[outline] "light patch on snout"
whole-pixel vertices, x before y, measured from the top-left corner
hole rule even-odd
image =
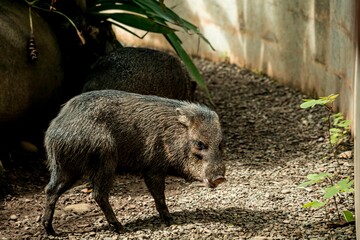
[[[203,172],[203,183],[204,183],[206,187],[213,188],[215,188],[220,184],[226,181],[226,178],[222,174],[224,173],[219,173],[219,175],[215,175],[215,177],[210,176],[207,174],[205,172],[208,166],[205,166]]]
[[[206,178],[203,180],[206,186],[210,188],[215,188],[220,184],[226,181],[226,178],[223,176],[218,176],[210,180]]]

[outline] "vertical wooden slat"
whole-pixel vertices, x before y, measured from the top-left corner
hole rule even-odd
[[[355,95],[354,104],[354,126],[355,132],[354,130],[355,152],[354,162],[355,168],[354,172],[355,178],[355,206],[356,228],[356,233],[357,239],[360,239],[360,116],[360,58],[360,33],[360,1],[354,0],[355,2],[355,42],[354,40],[355,46],[355,55],[356,53],[355,62],[355,69],[354,80],[355,92],[354,97]]]

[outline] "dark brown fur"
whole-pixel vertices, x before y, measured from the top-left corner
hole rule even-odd
[[[117,231],[122,231],[123,227],[117,219],[108,201],[109,193],[112,185],[116,170],[142,173],[146,184],[155,201],[156,207],[161,217],[166,224],[170,224],[172,219],[165,202],[165,178],[168,171],[174,172],[186,179],[204,181],[208,187],[215,187],[224,180],[225,169],[221,150],[222,134],[218,114],[204,106],[187,102],[114,90],[103,90],[84,93],[68,101],[59,114],[51,123],[45,135],[45,143],[51,174],[51,179],[45,190],[47,197],[43,222],[45,228],[48,234],[55,234],[52,225],[52,220],[56,202],[60,195],[70,188],[78,178],[84,175],[88,176],[93,185],[94,191],[94,198],[103,211],[109,223],[113,225]]]
[[[55,93],[59,90],[63,76],[63,70],[61,64],[61,53],[55,36],[47,22],[35,11],[32,12],[32,18],[37,49],[39,53],[39,57],[38,61],[34,63],[28,60],[27,55],[27,44],[30,36],[29,21],[29,10],[24,1],[18,1],[2,0],[0,6],[0,112],[0,126],[6,128],[8,124],[12,124],[17,121],[23,120],[33,116],[30,114],[26,115],[29,111],[40,110],[36,112],[40,120],[40,118],[46,115],[46,111],[40,111],[45,109],[50,101],[54,101]]]
[[[197,84],[192,80],[189,74],[178,58],[167,53],[151,49],[143,48],[123,47],[125,48],[119,48],[112,52],[100,58],[94,65],[87,78],[87,82],[83,88],[83,92],[95,90],[110,89],[120,90],[130,92],[148,95],[153,95],[175,99],[192,101],[194,98],[194,92]]]

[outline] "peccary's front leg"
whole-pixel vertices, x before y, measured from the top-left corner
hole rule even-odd
[[[173,220],[165,201],[165,174],[159,174],[145,173],[144,175],[144,179],[148,189],[153,197],[155,201],[156,207],[159,213],[161,218],[164,222],[168,226],[172,224]]]

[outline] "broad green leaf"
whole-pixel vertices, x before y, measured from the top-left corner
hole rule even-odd
[[[327,202],[315,201],[311,202],[310,202],[303,205],[304,208],[319,208],[327,204]]]
[[[301,183],[298,187],[302,188],[307,186],[312,185],[318,182],[322,181],[328,177],[331,177],[332,175],[328,173],[321,173],[317,174],[310,174],[305,177],[311,181],[308,181]]]
[[[351,121],[349,120],[342,120],[344,121],[340,121],[337,125],[339,127],[341,127],[345,129],[349,129],[351,124]]]
[[[343,118],[343,114],[340,112],[337,113],[333,114],[332,113],[331,117],[336,118]]]
[[[347,193],[354,193],[355,192],[354,188],[350,187],[352,188],[343,189],[342,192]]]
[[[345,192],[349,193],[354,191],[354,189],[352,187],[354,183],[354,181],[349,179],[351,178],[350,177],[346,177],[348,178],[342,179],[332,186],[327,188],[325,188],[325,191],[324,198],[328,199],[332,197],[341,192]]]
[[[352,189],[353,184],[354,186],[354,181],[349,179],[351,178],[349,177],[345,178],[347,179],[343,179],[339,181],[336,185],[338,186],[341,191],[347,190],[348,189]]]
[[[329,199],[336,195],[340,192],[340,190],[338,186],[335,185],[324,189],[325,191],[324,195],[322,196],[326,199]]]
[[[330,141],[331,145],[336,145],[341,142],[338,140],[340,139],[340,135],[336,133],[332,133],[330,136]]]
[[[317,174],[310,174],[306,176],[308,179],[313,180],[320,181],[326,178],[326,177],[330,177],[333,176],[329,173],[319,173]]]
[[[303,99],[304,103],[303,103],[299,106],[302,108],[311,108],[317,105],[321,105],[321,106],[325,105],[329,103],[331,103],[337,98],[338,94],[332,94],[330,95],[325,97],[321,97],[318,99]]]
[[[335,134],[336,133],[340,133],[343,131],[341,129],[337,128],[332,128],[329,130],[330,132]]]
[[[353,222],[355,221],[355,217],[353,213],[347,210],[344,210],[343,212],[343,216],[347,223],[348,222]]]
[[[325,105],[329,103],[330,101],[327,99],[318,99],[317,102],[317,104],[321,105]]]
[[[322,105],[320,106],[327,104],[327,102],[328,101],[319,99],[315,100],[314,99],[308,100],[309,99],[305,100],[306,101],[299,106],[302,108],[311,108],[317,105]]]
[[[303,100],[306,102],[303,102],[300,106],[300,108],[304,108],[303,109],[307,108],[311,108],[317,105],[315,101],[309,100],[311,101],[307,101]]]
[[[351,121],[349,120],[345,120],[342,113],[341,112],[331,115],[332,120],[332,124],[336,127],[349,128]]]

